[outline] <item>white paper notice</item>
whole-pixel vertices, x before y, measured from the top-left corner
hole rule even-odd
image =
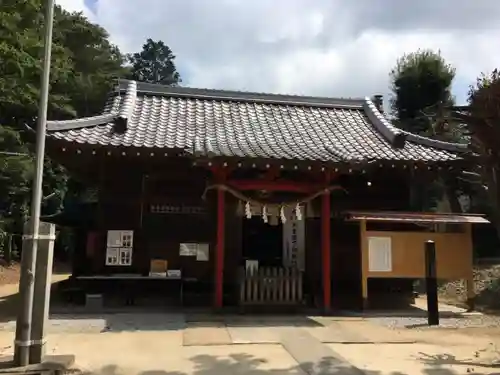
[[[209,259],[209,245],[207,244],[198,244],[198,246],[196,256],[196,260],[199,261],[208,261]]]
[[[108,247],[106,250],[106,254],[105,265],[118,265],[119,263],[119,248]]]
[[[181,243],[180,246],[180,256],[195,256],[197,255],[198,245],[197,243]]]
[[[109,230],[107,233],[107,247],[122,247],[122,240],[121,231],[119,230]]]
[[[390,237],[368,237],[368,247],[369,269],[370,272],[392,272],[392,245]]]

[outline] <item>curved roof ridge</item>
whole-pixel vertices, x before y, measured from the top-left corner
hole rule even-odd
[[[387,119],[377,108],[373,102],[370,98],[366,97],[364,101],[363,108],[366,114],[370,121],[373,125],[384,137],[384,138],[396,148],[404,148],[406,140],[406,135],[402,131],[391,124]]]
[[[370,98],[366,98],[364,108],[367,115],[371,122],[384,137],[396,147],[396,138],[399,137],[404,140],[403,143],[403,148],[406,141],[442,150],[461,153],[467,151],[468,146],[464,144],[448,142],[434,139],[422,136],[406,131],[400,129],[394,126],[377,108]]]
[[[127,85],[123,99],[118,112],[118,115],[115,120],[115,124],[118,129],[116,130],[123,132],[126,130],[129,118],[131,118],[134,110],[137,98],[137,85],[136,81],[127,81]]]
[[[345,108],[361,109],[363,104],[363,98],[335,98],[315,96],[306,96],[286,94],[276,94],[252,92],[214,89],[171,86],[142,82],[119,79],[117,87],[118,91],[126,91],[131,82],[136,82],[137,88],[137,93],[145,95],[152,95],[176,97],[187,97],[192,99],[247,102],[267,104],[322,107]]]
[[[406,136],[408,141],[419,144],[435,148],[452,152],[457,152],[462,153],[468,150],[468,144],[463,144],[443,141],[427,137],[422,136],[406,131],[402,131]]]
[[[125,92],[124,99],[120,107],[118,116],[123,119],[127,119],[131,116],[133,109],[134,111],[135,104],[137,97],[137,81],[128,81],[127,88],[126,86]]]
[[[56,131],[65,131],[90,127],[107,124],[115,121],[118,117],[116,113],[106,113],[108,114],[97,115],[95,116],[76,119],[65,120],[55,121],[47,121],[47,131],[51,132]]]
[[[47,121],[47,131],[51,132],[58,131],[65,131],[91,127],[112,123],[119,128],[117,129],[123,131],[126,129],[128,121],[132,116],[137,98],[137,85],[135,81],[127,81],[127,86],[125,90],[125,93],[118,108],[114,108],[108,99],[104,114],[81,118],[67,120],[51,121]]]

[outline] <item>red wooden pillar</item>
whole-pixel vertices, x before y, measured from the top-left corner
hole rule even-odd
[[[322,239],[322,255],[323,297],[324,308],[327,312],[331,306],[331,242],[330,238],[331,224],[330,199],[330,192],[326,192],[322,197],[321,233]]]
[[[225,195],[224,190],[218,188],[217,193],[217,236],[216,243],[215,266],[215,308],[222,308],[223,302],[223,278],[224,268],[225,222]]]

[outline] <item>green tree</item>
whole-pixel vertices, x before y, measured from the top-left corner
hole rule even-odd
[[[40,78],[42,70],[43,43],[42,39],[44,23],[42,6],[45,2],[41,0],[2,0],[0,9],[0,110],[0,156],[1,171],[0,176],[0,228],[20,233],[30,197],[32,158],[16,154],[30,154],[34,151],[33,132],[27,129],[35,129],[40,91]],[[51,80],[48,117],[55,120],[77,116],[88,116],[97,114],[101,111],[114,79],[124,75],[125,70],[123,66],[124,58],[118,49],[109,42],[108,35],[104,29],[90,22],[81,13],[70,13],[56,6],[55,13],[51,68]],[[57,210],[62,203],[66,189],[67,175],[59,165],[46,158],[43,192],[46,198],[43,205],[44,212]]]
[[[393,95],[391,102],[392,113],[395,119],[395,124],[402,129],[416,134],[427,135],[434,135],[441,133],[440,129],[433,128],[433,123],[425,113],[430,110],[435,110],[442,104],[450,105],[453,101],[451,93],[451,85],[455,75],[455,69],[445,61],[441,55],[431,50],[419,50],[415,52],[406,54],[401,57],[390,73],[391,87]]]
[[[116,46],[110,43],[108,33],[100,26],[89,22],[81,13],[69,13],[60,9],[58,10],[54,32],[54,42],[64,48],[65,53],[71,64],[71,73],[66,80],[57,82],[57,87],[52,86],[52,90],[56,90],[68,98],[71,109],[71,114],[80,117],[96,115],[101,112],[106,99],[116,79],[125,76],[126,70],[123,66],[125,59]]]
[[[29,184],[32,177],[33,167],[33,160],[29,154],[29,150],[22,141],[18,132],[14,129],[0,125],[0,197],[2,197],[0,204],[0,221],[0,226],[8,226],[12,224],[12,212],[16,212],[16,208],[22,208],[25,196],[29,191],[30,186]]]
[[[161,40],[155,41],[148,38],[141,52],[130,54],[128,56],[129,63],[131,64],[129,73],[130,78],[138,81],[176,86],[182,81],[174,63],[175,56],[170,48]]]
[[[393,97],[391,99],[391,107],[395,125],[405,131],[438,139],[457,142],[463,139],[463,135],[460,130],[458,124],[443,121],[437,122],[432,119],[431,112],[439,112],[452,103],[451,87],[455,74],[455,70],[440,54],[430,50],[420,50],[402,56],[390,73]],[[410,206],[416,210],[427,210],[436,209],[445,193],[452,211],[461,212],[461,206],[457,196],[459,188],[455,176],[442,176],[439,180],[431,182],[420,179],[424,176],[416,176],[412,171],[411,198]]]
[[[488,74],[481,74],[474,85],[470,87],[468,99],[468,106],[462,107],[454,107],[452,112],[445,120],[457,121],[466,124],[470,141],[471,155],[473,169],[463,173],[463,177],[477,193],[475,203],[487,211],[496,227],[497,233],[500,239],[500,185],[499,181],[500,171],[500,71],[496,69]]]

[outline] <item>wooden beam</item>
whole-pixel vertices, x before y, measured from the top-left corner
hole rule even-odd
[[[322,215],[321,219],[322,225],[321,224],[322,232],[321,230],[322,242],[322,264],[323,268],[322,272],[323,280],[323,301],[325,312],[329,311],[331,307],[331,245],[330,234],[331,229],[330,194],[329,192],[322,195]]]
[[[281,191],[299,193],[311,193],[320,190],[326,186],[322,184],[313,184],[306,182],[299,182],[284,180],[278,180],[274,181],[266,180],[245,180],[228,180],[227,183],[230,186],[240,191],[255,190],[277,191]]]
[[[368,309],[368,267],[369,269],[368,260],[368,246],[366,234],[366,220],[360,220],[360,236],[361,266],[361,275],[362,305],[363,309]]]
[[[264,179],[270,181],[274,181],[279,176],[280,172],[280,171],[276,166],[272,166],[265,172]]]
[[[214,178],[218,181],[223,180],[225,181],[227,177],[234,169],[234,167],[230,166],[225,166],[225,167],[218,165],[212,165],[206,168],[213,174]]]
[[[217,223],[216,244],[215,267],[215,298],[214,305],[217,310],[223,307],[223,292],[224,270],[225,237],[225,191],[221,189],[217,189]],[[223,172],[218,172],[218,181],[223,184],[225,176]]]

